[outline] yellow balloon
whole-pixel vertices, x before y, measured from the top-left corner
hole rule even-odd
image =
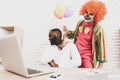
[[[62,19],[64,18],[59,16],[55,13],[57,12],[54,12],[54,16],[58,19]]]
[[[64,6],[60,5],[62,4],[57,4],[55,9],[56,15],[63,18],[65,13],[65,9]]]

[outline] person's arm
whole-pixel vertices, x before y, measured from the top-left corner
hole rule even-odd
[[[64,36],[65,34],[68,39],[73,39],[74,37],[74,31],[72,31],[68,30],[66,26],[63,26],[63,28]]]
[[[99,28],[98,32],[96,33],[97,35],[97,42],[96,40],[97,44],[96,48],[97,47],[96,49],[97,55],[98,64],[97,68],[102,68],[104,63],[104,62],[108,61],[106,59],[106,49],[104,36],[104,32],[102,27],[100,26],[98,26]]]
[[[81,24],[82,24],[83,20],[79,20],[76,25],[76,27],[74,31],[70,30],[67,29],[66,26],[63,26],[63,30],[65,33],[68,39],[73,39],[77,34],[79,29],[78,29]]]
[[[77,49],[77,48],[74,43],[69,43],[70,49],[70,55],[71,59],[69,63],[68,61],[69,66],[72,67],[79,67],[81,64],[81,57]]]
[[[44,51],[42,56],[41,57],[41,61],[43,64],[47,64],[54,59],[56,55],[55,52],[56,49],[54,47],[48,46],[47,46]]]

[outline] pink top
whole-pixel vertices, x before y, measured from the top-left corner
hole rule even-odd
[[[92,30],[93,24],[88,24],[84,22],[83,21],[82,26],[86,27],[85,28],[82,32],[78,32],[78,34],[77,39],[75,43],[78,49],[78,51],[79,51],[82,58],[88,58],[86,57],[88,56],[92,56]],[[88,28],[89,30],[89,31],[86,35],[85,33],[85,29]],[[86,55],[87,55],[87,56],[86,56]]]

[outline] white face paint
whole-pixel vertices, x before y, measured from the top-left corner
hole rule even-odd
[[[96,17],[92,14],[88,12],[86,12],[84,16],[84,21],[88,23],[94,22],[94,17]]]

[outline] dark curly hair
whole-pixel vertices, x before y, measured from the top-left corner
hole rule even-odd
[[[60,29],[56,28],[55,29],[51,29],[49,33],[49,38],[51,45],[60,45],[62,42],[62,38],[61,40],[62,36],[62,33]]]

